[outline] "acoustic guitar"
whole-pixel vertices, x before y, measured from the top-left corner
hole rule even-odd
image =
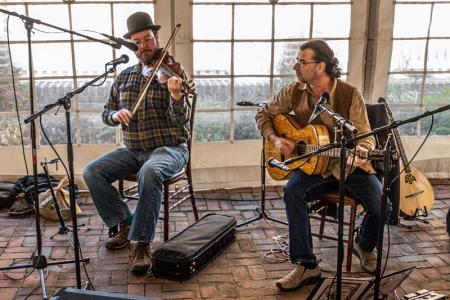
[[[268,160],[274,158],[279,161],[283,162],[291,158],[313,152],[321,147],[330,143],[328,129],[323,125],[308,125],[302,128],[293,115],[285,114],[279,114],[274,116],[272,123],[277,136],[287,138],[296,142],[295,150],[291,155],[287,156],[282,155],[266,138],[264,147],[267,170],[270,176],[275,180],[284,180],[289,177],[290,172],[269,165]],[[334,148],[302,160],[298,160],[287,165],[290,170],[299,169],[309,175],[318,175],[322,174],[327,170],[330,157],[340,157],[340,148]],[[369,159],[382,159],[383,155],[382,151],[375,150],[373,151],[358,151],[357,155]],[[369,160],[363,168],[367,171],[372,167]]]
[[[409,163],[398,131],[395,127],[392,131],[399,155],[401,159],[400,162],[400,170],[402,170],[400,176],[400,200],[399,207],[402,213],[408,216],[414,217],[421,216],[427,216],[429,212],[430,212],[434,202],[434,193],[431,185],[427,178],[416,168]],[[393,116],[391,111],[385,101],[381,101],[384,105],[389,116],[393,121]]]

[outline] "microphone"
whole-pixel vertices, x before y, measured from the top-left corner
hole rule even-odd
[[[264,104],[262,103],[257,103],[249,101],[239,101],[235,104],[238,106],[256,106],[260,107]]]
[[[113,60],[107,63],[106,65],[113,65],[114,67],[118,65],[118,64],[127,63],[129,61],[129,57],[125,54],[121,55],[120,57]]]
[[[102,33],[100,34],[108,38],[118,44],[122,46],[122,45],[133,51],[137,51],[138,50],[138,46],[135,44],[131,42],[129,42],[121,38],[119,38]]]
[[[273,157],[268,160],[268,162],[269,166],[277,168],[284,171],[289,172],[291,171],[284,163],[280,162],[274,158]]]
[[[330,96],[328,92],[324,92],[320,97],[318,102],[316,104],[310,118],[308,123],[311,123],[317,116],[321,114],[323,110],[322,106],[328,99],[329,101]]]

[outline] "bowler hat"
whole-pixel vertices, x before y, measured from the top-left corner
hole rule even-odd
[[[127,39],[128,39],[135,33],[149,29],[156,31],[158,31],[161,27],[162,26],[153,24],[153,22],[151,18],[147,13],[143,12],[136,12],[129,16],[127,20],[127,24],[128,32],[122,36]]]

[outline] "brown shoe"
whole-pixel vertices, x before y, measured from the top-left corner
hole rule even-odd
[[[151,266],[151,261],[149,253],[150,247],[146,245],[140,244],[138,243],[135,248],[134,251],[133,255],[132,260],[131,272],[136,275],[142,275],[146,274],[149,270]]]
[[[118,233],[112,237],[105,243],[105,247],[109,250],[115,250],[124,248],[129,245],[128,234],[129,234],[130,226],[124,224],[120,224]]]
[[[276,285],[280,290],[287,291],[291,291],[297,289],[306,284],[315,282],[321,278],[321,270],[318,264],[314,269],[308,269],[301,265],[296,265],[293,271],[284,277],[276,281]]]
[[[354,244],[353,250],[353,254],[359,258],[361,267],[363,269],[367,272],[373,275],[376,271],[376,266],[377,260],[375,255],[373,251],[366,251],[360,248],[355,239]]]

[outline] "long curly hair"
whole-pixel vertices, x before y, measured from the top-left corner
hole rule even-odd
[[[325,41],[317,39],[313,39],[315,40],[310,40],[304,43],[300,46],[300,50],[311,49],[314,51],[314,61],[325,62],[326,66],[325,70],[326,74],[333,78],[338,78],[342,75],[341,73],[341,69],[338,65],[339,63],[338,59],[334,56],[334,52]]]

